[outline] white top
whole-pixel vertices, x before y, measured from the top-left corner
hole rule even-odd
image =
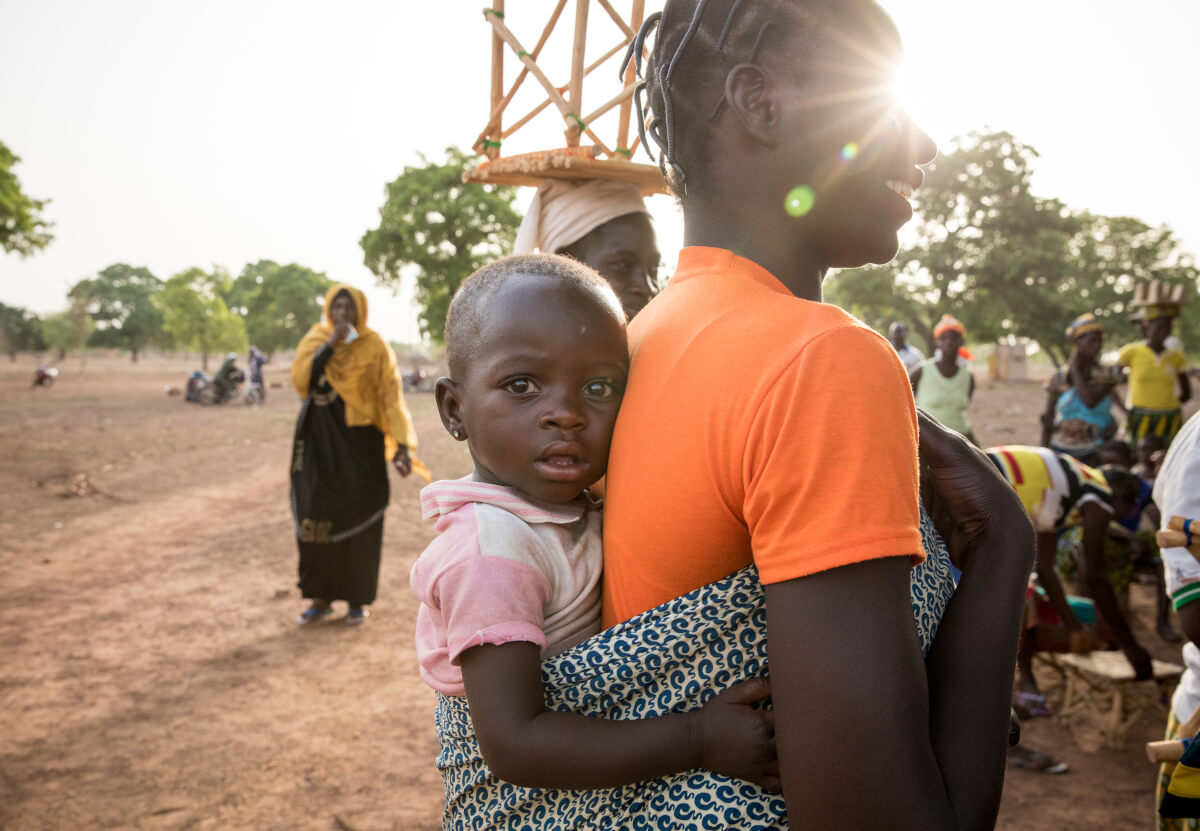
[[[906,342],[905,346],[897,350],[897,352],[907,372],[911,374],[912,370],[921,364],[924,359],[923,353],[917,348]]]
[[[1164,530],[1172,515],[1200,519],[1200,418],[1192,417],[1172,442],[1154,486],[1154,500],[1161,512]],[[1183,547],[1162,548],[1162,554],[1167,589],[1176,609],[1191,602],[1200,602],[1200,562]],[[1200,704],[1200,649],[1194,642],[1187,642],[1182,653],[1186,669],[1174,694],[1172,704],[1177,719],[1182,722],[1190,718]]]

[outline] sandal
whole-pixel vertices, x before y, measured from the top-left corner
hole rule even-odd
[[[1022,747],[1014,747],[1008,751],[1008,762],[1010,766],[1020,769],[1024,769],[1033,772],[1055,775],[1064,773],[1069,770],[1069,765],[1065,762],[1059,761],[1042,752]]]
[[[356,609],[353,608],[348,611],[345,620],[346,625],[355,626],[365,623],[370,613],[367,609],[360,608]]]
[[[1040,717],[1050,717],[1052,713],[1047,704],[1045,696],[1039,693],[1022,691],[1015,694],[1013,702],[1013,708],[1021,718],[1028,719]]]
[[[296,617],[296,623],[299,625],[309,625],[317,622],[332,614],[333,609],[329,607],[321,608],[313,605]]]

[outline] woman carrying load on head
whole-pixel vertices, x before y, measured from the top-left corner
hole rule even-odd
[[[413,456],[418,442],[402,393],[396,362],[390,346],[367,323],[367,303],[363,292],[350,286],[336,283],[325,295],[324,321],[313,326],[300,342],[291,370],[293,383],[304,401],[297,423],[291,465],[291,500],[299,549],[299,589],[312,604],[296,620],[309,625],[330,615],[332,600],[345,600],[349,606],[346,623],[352,625],[363,623],[376,596],[385,510],[389,500],[387,465],[389,459],[402,477],[425,469]]]
[[[519,229],[513,254],[534,252],[564,254],[596,270],[608,281],[617,294],[628,319],[632,319],[656,293],[660,255],[654,230],[644,201],[637,187],[630,183],[606,180],[570,181],[549,179],[539,187]]]
[[[1152,434],[1160,436],[1168,448],[1182,425],[1182,404],[1192,399],[1186,356],[1178,349],[1167,346],[1167,340],[1171,334],[1174,318],[1180,314],[1180,303],[1163,303],[1143,305],[1134,319],[1141,324],[1144,337],[1143,341],[1123,346],[1118,355],[1118,363],[1129,368],[1125,438],[1135,448],[1146,435]]]
[[[932,331],[938,348],[936,356],[922,362],[910,375],[910,381],[916,400],[917,407],[935,418],[943,425],[958,432],[977,445],[976,439],[966,413],[976,385],[968,361],[964,356],[965,328],[962,323],[949,314],[944,314]]]
[[[1011,689],[1024,587],[1033,559],[1033,533],[1016,496],[979,451],[916,411],[903,367],[887,341],[840,309],[821,303],[821,283],[829,268],[887,262],[898,250],[897,230],[913,216],[908,199],[936,149],[885,94],[901,50],[895,26],[878,5],[864,0],[669,0],[646,24],[658,30],[644,74],[651,121],[644,125],[685,214],[685,245],[670,284],[630,325],[631,369],[609,460],[604,538],[603,616],[614,631],[748,569],[766,610],[746,625],[765,631],[786,811],[798,828],[985,828],[994,824],[1003,778]],[[923,658],[923,598],[910,583],[912,567],[928,550],[918,497],[918,469],[930,477],[929,505],[963,574]],[[684,783],[670,792],[682,810],[713,801]],[[645,28],[632,49],[640,56]]]
[[[1076,318],[1066,330],[1066,336],[1072,343],[1072,352],[1066,367],[1058,369],[1047,384],[1048,397],[1046,410],[1042,417],[1042,445],[1057,452],[1071,455],[1086,465],[1094,467],[1100,464],[1099,446],[1116,434],[1117,424],[1112,414],[1114,377],[1104,373],[1098,359],[1103,345],[1103,327],[1093,314],[1087,313]]]

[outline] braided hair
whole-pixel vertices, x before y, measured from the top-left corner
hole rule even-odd
[[[717,120],[725,106],[725,76],[734,65],[761,61],[769,45],[777,56],[787,61],[803,82],[810,58],[829,32],[828,21],[874,2],[847,0],[667,0],[664,10],[648,17],[627,51],[621,73],[633,62],[639,80],[634,97],[639,134],[647,153],[655,160],[672,191],[681,198],[710,164],[706,125]],[[643,65],[645,41],[656,32],[652,52]]]

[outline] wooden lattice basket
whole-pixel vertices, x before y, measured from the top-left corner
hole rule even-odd
[[[465,182],[536,186],[546,179],[607,179],[632,182],[646,195],[667,192],[658,167],[631,161],[640,141],[635,135],[630,142],[632,107],[636,79],[630,66],[616,92],[600,89],[608,98],[588,112],[584,108],[584,80],[603,65],[616,70],[615,58],[625,54],[642,23],[646,0],[632,0],[629,15],[620,15],[608,0],[576,0],[569,81],[557,87],[538,60],[570,0],[559,0],[531,51],[527,49],[505,22],[504,0],[493,0],[483,15],[492,28],[492,63],[489,120],[472,147],[487,159],[463,176]],[[563,118],[566,147],[502,157],[501,146],[550,106]],[[589,13],[596,9],[607,14],[620,32],[619,40],[589,65],[585,62]],[[531,77],[547,96],[541,103],[505,127],[505,113],[519,89]],[[614,110],[618,111],[616,134],[605,139],[598,132],[593,122]],[[507,90],[504,82],[506,54],[513,56],[522,67]],[[601,85],[593,84],[587,89],[590,95]]]

